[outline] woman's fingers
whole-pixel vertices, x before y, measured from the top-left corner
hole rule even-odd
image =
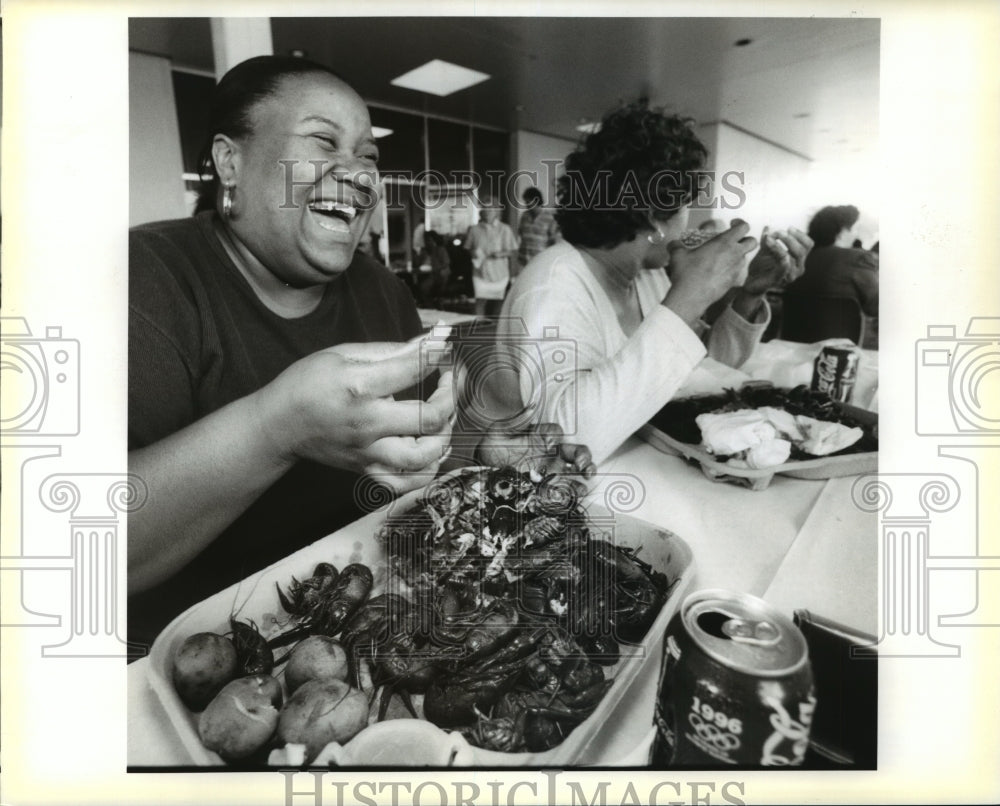
[[[376,398],[387,397],[412,387],[429,374],[434,368],[429,362],[421,360],[418,347],[412,347],[404,353],[374,361],[356,361],[350,358],[338,369],[350,393],[356,398]]]
[[[574,470],[582,475],[586,478],[592,478],[596,472],[596,466],[593,462],[591,453],[588,447],[584,445],[567,443],[562,443],[559,447],[559,456],[566,463],[572,466]]]
[[[748,236],[750,229],[749,225],[741,219],[734,219],[731,224],[730,229],[713,238],[709,243],[713,241],[719,241],[729,248],[733,247],[737,247],[741,249],[743,255],[747,254],[757,248],[758,244],[757,239]]]
[[[542,448],[546,454],[554,454],[556,450],[562,443],[564,436],[563,430],[559,424],[551,422],[536,423],[529,427],[529,433],[534,434],[540,443]]]
[[[791,281],[797,278],[804,270],[805,259],[813,245],[812,240],[804,233],[794,228],[790,228],[787,232],[780,232],[774,235],[766,236],[765,241],[770,247],[772,252],[780,260],[785,272],[784,281]]]
[[[801,263],[812,249],[814,244],[811,238],[806,234],[792,227],[781,239],[797,263]]]
[[[363,454],[365,465],[378,464],[398,474],[416,473],[424,471],[435,471],[438,464],[450,452],[450,428],[447,433],[418,438],[394,436],[380,438],[364,449]]]
[[[372,463],[364,468],[365,475],[389,488],[397,495],[426,486],[435,478],[437,466],[424,472],[415,473],[401,472],[387,465]]]
[[[351,390],[358,396],[385,397],[409,388],[428,375],[432,370],[449,363],[451,347],[446,340],[447,336],[433,333],[405,343],[388,343],[384,342],[340,345],[328,351],[346,360],[345,373],[349,374]]]
[[[442,373],[437,387],[427,401],[411,400],[397,401],[387,397],[369,400],[360,404],[360,411],[354,416],[354,425],[357,431],[367,439],[372,440],[390,436],[405,436],[434,435],[450,431],[452,416],[455,410],[452,386],[452,372]]]
[[[565,433],[559,424],[548,422],[534,425],[530,430],[541,443],[545,456],[552,457],[565,465],[570,465],[573,472],[579,473],[587,478],[592,477],[596,472],[596,467],[593,463],[590,450],[584,445],[565,442]]]

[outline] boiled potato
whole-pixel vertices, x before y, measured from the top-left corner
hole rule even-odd
[[[237,676],[237,653],[234,645],[226,636],[205,632],[191,635],[183,642],[174,658],[173,677],[174,685],[181,699],[191,710],[198,711],[204,709],[227,683]]]
[[[290,656],[286,667],[284,681],[289,692],[293,692],[308,680],[325,679],[348,680],[348,661],[346,652],[340,643],[328,636],[314,635],[306,638],[297,644]]]
[[[276,705],[280,705],[281,689],[277,681],[269,675],[253,675],[235,679],[224,686],[199,717],[198,730],[202,743],[229,762],[246,758],[265,746],[275,731],[279,716]]]
[[[277,710],[281,708],[283,701],[283,694],[281,685],[277,679],[268,674],[249,675],[246,679],[256,680],[260,691],[268,697],[271,703]]]
[[[288,700],[280,713],[277,734],[281,744],[293,743],[307,745],[306,760],[310,761],[330,742],[345,743],[366,726],[368,718],[368,698],[363,692],[352,688],[344,681],[333,679],[315,679],[303,683]]]

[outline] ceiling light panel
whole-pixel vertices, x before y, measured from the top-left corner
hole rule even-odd
[[[488,74],[436,59],[393,79],[390,84],[443,97],[480,83],[490,78]]]

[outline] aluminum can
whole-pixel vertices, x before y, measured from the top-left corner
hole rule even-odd
[[[826,392],[833,399],[845,403],[850,401],[856,381],[860,355],[856,348],[849,346],[834,346],[828,345],[823,347],[815,360],[811,386],[811,390]]]
[[[689,594],[668,626],[654,719],[657,729],[650,762],[654,768],[780,767],[801,765],[808,747],[810,726],[816,702],[806,640],[792,620],[760,599],[746,594],[712,589]]]

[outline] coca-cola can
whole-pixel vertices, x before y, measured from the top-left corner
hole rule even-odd
[[[650,763],[655,768],[781,767],[802,765],[808,745],[810,727],[816,702],[806,640],[792,620],[760,599],[749,595],[714,589],[689,594],[668,626],[654,719],[657,727]]]
[[[850,401],[856,381],[860,355],[858,350],[851,346],[836,346],[828,345],[823,347],[815,360],[811,386],[812,390],[825,392],[833,399],[845,403]]]

